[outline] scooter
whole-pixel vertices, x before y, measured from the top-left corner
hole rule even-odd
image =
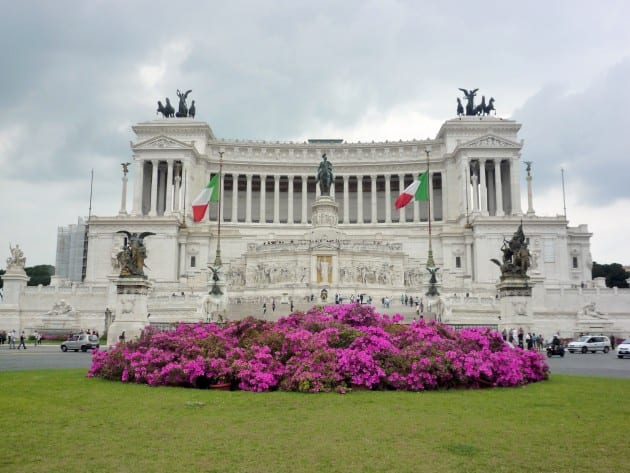
[[[557,356],[564,357],[565,351],[565,349],[563,345],[559,345],[549,344],[546,349],[547,357],[550,358],[555,355]]]

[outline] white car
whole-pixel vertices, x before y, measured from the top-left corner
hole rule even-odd
[[[85,333],[80,333],[78,334],[74,334],[67,340],[61,343],[60,347],[63,352],[67,352],[69,350],[80,351],[85,352],[89,349],[93,350],[99,348],[99,338],[95,335],[89,335]]]
[[[618,345],[616,349],[617,351],[617,357],[621,359],[625,357],[626,356],[630,356],[630,338],[628,338]]]
[[[601,350],[604,353],[608,353],[612,347],[609,338],[606,336],[598,335],[596,336],[588,335],[586,336],[582,336],[577,340],[569,343],[567,348],[570,353],[578,352],[585,353],[589,352],[594,353]]]

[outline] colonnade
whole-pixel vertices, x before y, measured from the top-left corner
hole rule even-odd
[[[221,214],[223,222],[262,223],[298,223],[305,224],[310,222],[310,204],[321,195],[319,187],[315,182],[315,177],[308,175],[277,175],[228,173],[222,175],[221,183],[222,189]],[[338,175],[331,189],[331,196],[340,207],[339,222],[346,224],[359,224],[427,221],[428,216],[428,202],[415,202],[398,211],[393,208],[394,199],[416,178],[411,174]],[[442,173],[432,173],[430,191],[432,195],[431,206],[431,220],[442,220],[444,213],[442,191]],[[211,207],[208,218],[216,220],[219,209]]]
[[[228,223],[298,223],[305,224],[310,222],[310,206],[321,193],[312,174],[262,174],[234,172],[224,168],[221,183],[221,221]],[[338,174],[331,189],[331,195],[340,207],[339,222],[344,224],[409,223],[427,221],[429,217],[428,202],[415,202],[400,210],[394,208],[394,200],[417,177],[412,173],[363,174]],[[465,177],[467,195],[460,202],[460,210],[485,215],[501,216],[521,213],[518,174],[513,168],[516,161],[508,159],[475,159],[468,161],[462,159],[460,171]],[[135,181],[132,214],[154,216],[181,214],[195,196],[189,191],[191,183],[184,183],[187,174],[181,161],[139,160],[135,164]],[[429,182],[431,221],[443,221],[448,214],[448,198],[446,173],[442,170],[431,172]],[[215,221],[218,215],[217,205],[211,205],[208,218]],[[202,179],[208,182],[210,175],[206,174]]]
[[[264,223],[310,223],[310,205],[321,193],[313,175],[275,175],[223,172],[221,180],[221,214],[223,222]],[[395,174],[341,175],[336,176],[335,185],[331,186],[331,196],[340,206],[339,223],[365,224],[369,223],[418,222],[428,220],[428,202],[416,202],[396,211],[392,206],[396,198],[416,177],[408,173]],[[184,205],[188,207],[195,196],[190,193],[184,199],[185,175],[181,161],[146,160],[136,162],[134,194],[132,214],[136,215],[159,216],[182,212]],[[430,180],[431,210],[431,219],[441,221],[446,212],[442,190],[443,172],[432,172]],[[218,213],[217,205],[210,205],[209,219],[216,220]]]
[[[520,198],[520,189],[518,179],[518,172],[513,168],[515,160],[487,159],[482,158],[463,162],[465,176],[465,180],[468,184],[466,191],[471,201],[469,210],[473,213],[478,213],[482,215],[502,216],[507,215],[521,215]]]

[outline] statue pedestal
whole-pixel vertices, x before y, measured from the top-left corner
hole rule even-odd
[[[526,330],[531,326],[533,318],[532,288],[528,276],[502,276],[500,282],[497,286],[499,299],[501,319],[501,326],[513,328],[521,327]]]
[[[21,316],[21,298],[27,285],[29,279],[24,270],[23,266],[13,265],[9,265],[5,274],[1,276],[3,283],[3,299],[0,300],[0,326],[5,330],[15,330],[19,333],[22,329]]]
[[[148,309],[148,292],[151,285],[145,278],[118,278],[115,282],[117,290],[114,316],[114,320],[108,329],[107,346],[114,346],[119,340],[120,335],[125,331],[125,340],[129,340],[138,337],[143,329],[149,324]]]
[[[337,227],[338,221],[338,205],[331,196],[320,195],[312,205],[312,223],[313,229],[307,237],[310,241],[311,255],[311,284],[318,286],[323,303],[327,298],[331,287],[338,284],[338,253],[340,237],[340,233]]]
[[[227,313],[228,299],[226,279],[222,266],[208,265],[208,294],[202,300],[200,308],[200,317],[203,322],[209,322],[222,323],[227,321]],[[216,271],[217,280],[214,279],[214,271]]]
[[[331,228],[337,226],[338,222],[338,205],[331,196],[319,196],[313,204],[312,207],[312,224],[314,228],[325,227]]]
[[[2,275],[3,285],[3,298],[2,300],[3,304],[19,306],[20,302],[21,296],[27,285],[29,278],[25,272],[23,266],[8,266],[4,275]]]

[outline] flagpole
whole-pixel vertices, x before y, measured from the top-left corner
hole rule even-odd
[[[222,150],[218,152],[220,158],[219,163],[219,177],[218,181],[219,191],[218,208],[217,231],[217,243],[216,254],[214,264],[218,269],[222,264],[221,260],[220,239],[221,222],[222,184],[222,161],[224,152]]]
[[[426,266],[427,268],[431,267],[432,268],[436,266],[433,259],[432,244],[431,214],[431,198],[429,188],[429,181],[431,178],[429,170],[430,168],[429,159],[431,150],[431,146],[426,146],[425,151],[427,159],[426,163],[427,165],[427,187],[428,219],[428,228],[429,242],[428,257]]]
[[[566,210],[566,206],[565,187],[564,172],[564,168],[561,168],[562,186],[563,201],[564,217],[566,221],[567,215]]]

